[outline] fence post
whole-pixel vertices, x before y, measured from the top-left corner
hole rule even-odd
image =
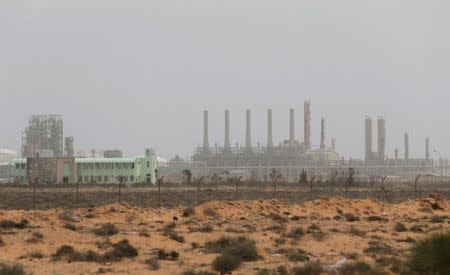
[[[201,181],[205,178],[204,177],[203,175],[197,182],[197,206],[201,205],[200,204],[200,185]]]
[[[283,175],[279,174],[273,182],[273,199],[276,199],[276,192],[277,194],[276,186],[277,182],[281,177]]]
[[[242,176],[238,178],[236,182],[236,200],[240,199],[239,198],[239,183],[242,178]]]
[[[419,178],[420,180],[421,175],[420,174],[416,177],[414,187],[414,194],[415,198],[417,198],[418,184]]]
[[[78,209],[79,197],[79,186],[80,180],[79,178],[76,184],[76,209]]]
[[[313,184],[316,176],[314,174],[310,181],[309,186],[310,184],[310,191],[312,194],[313,190]]]
[[[119,190],[119,196],[118,201],[120,204],[121,200],[121,185],[123,177],[120,177],[119,182],[118,190],[119,188],[118,192]]]
[[[164,178],[165,177],[162,177],[157,179],[158,191],[158,208],[162,207],[161,206],[161,185]]]

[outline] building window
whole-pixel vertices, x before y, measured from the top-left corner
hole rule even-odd
[[[84,182],[87,183],[89,182],[89,177],[88,176],[84,176]]]
[[[92,183],[96,181],[95,180],[94,176],[91,176],[90,179]]]
[[[20,164],[15,164],[15,168],[18,169],[20,168]]]
[[[25,164],[21,164],[21,169],[25,169]]]
[[[147,161],[147,168],[150,168],[150,163],[151,162]]]
[[[135,164],[133,162],[131,165],[132,170],[133,169],[135,168]]]
[[[97,180],[98,182],[102,182],[102,176],[97,176]]]
[[[130,176],[130,182],[134,182],[134,176]]]
[[[104,182],[108,182],[108,176],[104,176]]]

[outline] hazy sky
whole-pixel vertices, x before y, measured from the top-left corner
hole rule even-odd
[[[274,140],[278,142],[288,137],[288,122],[289,108],[296,108],[296,133],[299,140],[303,139],[303,100],[312,100],[313,144],[319,144],[320,116],[325,116],[327,123],[327,140],[334,135],[337,140],[337,150],[345,157],[363,157],[363,120],[365,115],[384,116],[387,122],[387,153],[392,157],[395,146],[403,153],[403,132],[408,131],[411,137],[411,156],[423,157],[425,136],[430,135],[432,147],[450,156],[450,1],[394,0],[265,1],[261,0],[216,1],[212,0],[80,1],[38,1],[0,0],[0,147],[19,148],[21,133],[31,113],[61,113],[65,118],[65,135],[74,135],[77,150],[120,148],[130,155],[142,153],[145,146],[156,146],[162,156],[169,157],[179,152],[183,157],[192,153],[194,146],[202,143],[202,109],[210,110],[210,143],[223,143],[224,109],[230,109],[232,143],[244,143],[244,124],[245,108],[253,109],[253,141],[266,142],[266,109],[272,107],[274,114]]]

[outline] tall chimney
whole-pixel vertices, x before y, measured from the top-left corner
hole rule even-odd
[[[428,136],[425,141],[425,159],[428,160],[429,160],[430,156],[430,140]]]
[[[325,148],[326,150],[325,135],[325,120],[322,116],[321,121],[321,136],[320,149],[324,150]]]
[[[295,118],[294,109],[290,109],[289,118],[289,130],[290,128],[289,142],[290,146],[294,146],[295,144]]]
[[[251,149],[252,146],[251,141],[251,112],[250,110],[246,110],[246,134],[245,145],[247,149]]]
[[[368,161],[372,159],[372,119],[370,116],[366,116],[365,121],[365,160]]]
[[[396,147],[394,153],[395,151],[395,160],[398,160],[399,158],[399,151]]]
[[[204,112],[204,130],[203,145],[203,149],[204,151],[208,151],[209,149],[209,141],[208,137],[209,133],[208,132],[208,112],[206,109]]]
[[[224,145],[224,149],[225,151],[229,151],[230,149],[230,131],[229,126],[230,128],[229,121],[229,111],[227,110],[225,110],[225,130]]]
[[[386,138],[385,133],[386,135],[385,125],[385,121],[383,117],[378,117],[378,136],[377,140],[378,146],[378,159],[381,163],[382,162],[385,160],[385,144]]]
[[[404,139],[405,153],[405,158],[406,160],[409,159],[409,137],[408,133],[405,133]]]
[[[272,124],[272,109],[268,109],[268,128],[267,147],[270,149],[274,148],[273,147],[273,141]]]
[[[305,101],[304,104],[304,144],[306,149],[311,149],[310,132],[311,132],[310,123],[311,118],[310,117],[310,108],[311,104],[309,101]]]

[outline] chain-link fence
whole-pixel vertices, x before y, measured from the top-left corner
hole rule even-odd
[[[140,207],[172,207],[180,205],[195,205],[214,200],[259,200],[276,199],[289,203],[296,203],[328,196],[337,196],[355,199],[369,198],[391,202],[396,202],[426,195],[430,193],[437,193],[450,198],[449,184],[442,182],[414,182],[404,183],[388,181],[368,184],[364,183],[341,184],[279,183],[274,182],[264,183],[242,183],[237,180],[226,184],[198,183],[188,184],[173,184],[160,181],[158,185],[133,185],[127,184],[105,185],[86,185],[82,184],[58,185],[0,185],[0,209],[38,209],[61,208],[86,208],[119,202],[123,202]]]

